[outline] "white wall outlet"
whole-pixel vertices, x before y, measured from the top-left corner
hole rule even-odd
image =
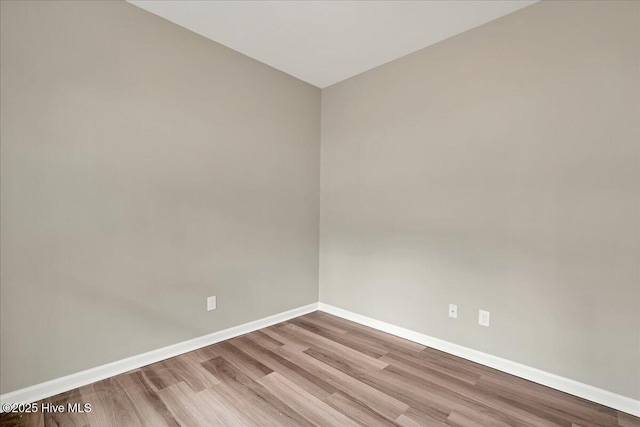
[[[449,317],[453,318],[457,318],[457,305],[455,304],[449,304],[449,308],[448,313],[449,313]]]
[[[479,310],[479,318],[478,323],[483,326],[489,327],[490,325],[490,312],[482,310]]]
[[[216,296],[212,296],[207,298],[207,311],[211,311],[216,309],[217,307],[217,300]]]

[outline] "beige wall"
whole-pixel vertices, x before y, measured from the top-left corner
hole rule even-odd
[[[639,83],[640,2],[549,2],[535,5],[323,90],[322,100],[321,234],[320,299],[330,304],[635,398],[640,398],[639,157],[640,88]],[[478,308],[491,311],[491,328],[477,325]],[[459,319],[447,318],[447,303],[459,304]]]
[[[2,2],[1,17],[1,325],[0,384],[3,393],[195,337],[317,301],[320,90],[123,2]],[[206,296],[218,295],[218,311],[206,312]]]

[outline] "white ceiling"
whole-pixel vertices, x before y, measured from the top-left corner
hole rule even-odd
[[[135,5],[226,46],[318,87],[323,88],[510,13],[536,2],[523,0],[461,1],[210,1],[127,0]]]

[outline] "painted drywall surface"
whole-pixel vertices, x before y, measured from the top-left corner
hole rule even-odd
[[[1,161],[1,389],[3,393],[202,335],[317,301],[320,90],[123,2],[2,2],[1,17]],[[206,312],[206,296],[218,296],[218,310]]]
[[[321,218],[320,301],[634,398],[640,398],[639,157],[639,32],[640,2],[542,2],[326,89],[322,93]],[[478,326],[478,309],[491,311],[491,327]],[[448,303],[458,303],[458,320],[447,318]]]

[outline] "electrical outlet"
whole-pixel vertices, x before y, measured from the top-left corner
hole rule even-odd
[[[207,298],[207,311],[209,311],[216,310],[217,306],[217,300],[216,296],[212,296]]]
[[[479,318],[478,323],[483,326],[489,327],[490,325],[490,312],[483,310],[479,310]]]
[[[449,308],[448,313],[449,313],[449,317],[453,318],[457,318],[457,305],[455,304],[449,304]]]

